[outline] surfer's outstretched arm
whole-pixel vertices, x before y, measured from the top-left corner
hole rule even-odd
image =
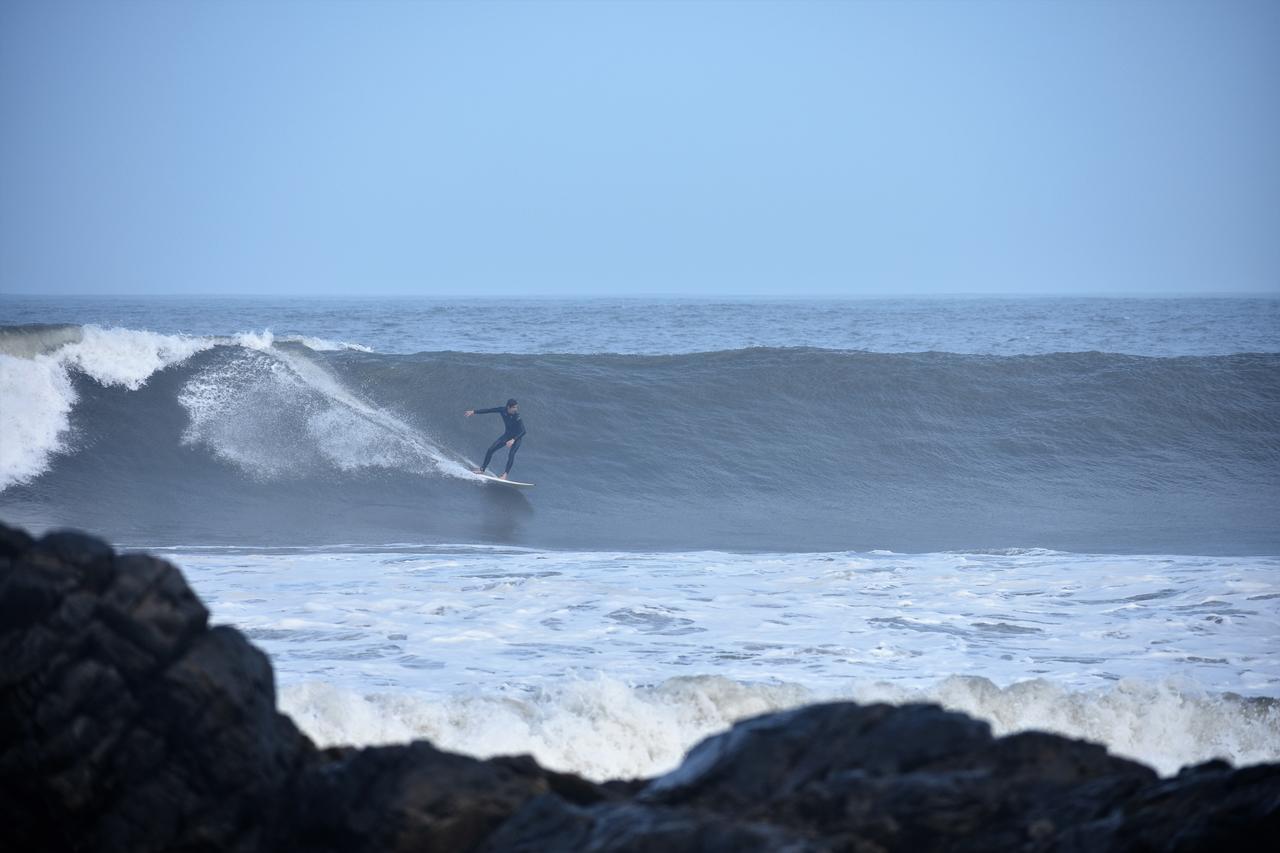
[[[504,411],[505,407],[496,407],[484,409],[469,409],[464,412],[464,416],[469,417],[475,414],[500,413]]]

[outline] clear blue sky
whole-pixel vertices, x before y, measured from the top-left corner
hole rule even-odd
[[[6,0],[0,10],[0,293],[204,293],[495,295],[755,295],[1280,293],[1280,2],[800,2],[85,2]]]

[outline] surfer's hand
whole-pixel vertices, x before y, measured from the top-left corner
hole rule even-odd
[[[473,415],[474,414],[474,410],[467,410],[463,413],[465,417],[469,417]]]
[[[506,447],[511,447],[514,443],[515,439],[511,439],[506,442]]]

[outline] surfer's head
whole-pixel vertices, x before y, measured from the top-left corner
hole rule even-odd
[[[506,407],[508,411],[514,411],[518,407],[518,403],[515,397],[507,400]]]

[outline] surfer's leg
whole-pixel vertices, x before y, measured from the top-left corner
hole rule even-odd
[[[494,453],[505,443],[505,439],[499,438],[487,449],[481,468],[482,472],[487,469]]]
[[[504,474],[509,473],[513,465],[514,457],[522,442],[523,436],[516,438],[510,449]]]

